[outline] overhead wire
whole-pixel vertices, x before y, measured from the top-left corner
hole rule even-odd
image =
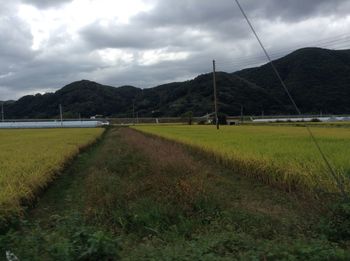
[[[325,38],[321,40],[311,42],[303,43],[284,48],[269,50],[269,54],[272,59],[277,59],[282,57],[300,48],[304,48],[305,46],[323,48],[332,48],[336,49],[349,48],[350,46],[350,35],[344,34],[340,37]],[[221,59],[216,59],[219,66],[229,66],[242,68],[244,67],[253,66],[264,62],[266,57],[265,55],[247,55],[249,56],[236,57]]]
[[[218,63],[226,65],[242,65],[251,63],[252,64],[261,62],[265,57],[266,59],[265,55],[261,56],[253,56],[239,57],[233,58],[229,60],[218,60]],[[350,46],[350,38],[348,39],[344,39],[341,41],[336,41],[331,44],[316,46],[321,48],[330,47],[340,47],[349,48]],[[281,57],[297,49],[298,49],[298,47],[294,47],[292,48],[284,49],[283,51],[269,52],[270,56],[272,59],[276,59]]]
[[[302,114],[294,99],[290,93],[287,87],[279,73],[272,60],[264,45],[261,40],[256,31],[238,0],[235,0],[236,3],[241,12],[250,28],[255,37],[264,53],[272,68],[276,76],[280,82],[282,86],[293,106],[298,114],[302,117]],[[343,197],[347,199],[347,195],[342,182],[335,172],[330,162],[323,151],[319,143],[308,125],[305,124],[307,131],[319,153],[330,173],[337,185]]]

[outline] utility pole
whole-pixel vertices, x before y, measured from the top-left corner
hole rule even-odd
[[[135,125],[135,99],[133,99],[133,125]]]
[[[59,104],[60,116],[61,124],[61,128],[63,125],[63,119],[62,110],[62,106],[63,105]]]
[[[214,59],[213,62],[213,81],[214,101],[215,113],[216,127],[218,131],[219,129],[218,112],[217,103],[217,95],[216,78],[215,61]]]
[[[244,120],[243,119],[243,106],[244,105],[240,104],[241,108],[241,122],[242,124]]]
[[[4,121],[4,102],[2,102],[1,109],[1,117],[3,123]]]

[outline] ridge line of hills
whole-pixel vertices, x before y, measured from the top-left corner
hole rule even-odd
[[[69,84],[53,93],[30,95],[25,96],[16,101],[5,101],[6,118],[53,118],[58,116],[58,105],[62,103],[65,118],[87,117],[98,114],[113,117],[121,117],[132,116],[133,106],[135,100],[135,110],[141,117],[158,116],[179,116],[188,111],[192,111],[195,116],[200,116],[213,111],[212,99],[213,95],[212,86],[212,73],[206,73],[188,81],[168,83],[153,88],[143,89],[126,85],[118,88],[86,80],[77,81]],[[350,50],[332,50],[308,47],[300,49],[274,61],[276,67],[298,105],[303,113],[350,114]],[[232,115],[239,115],[242,104],[245,115],[276,114],[295,114],[294,110],[269,64],[242,70],[233,73],[217,72],[218,99],[220,112]]]

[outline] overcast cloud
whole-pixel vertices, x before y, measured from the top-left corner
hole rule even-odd
[[[211,70],[211,60],[216,59],[219,70],[231,72],[263,63],[265,59],[233,0],[214,1],[210,0],[127,0],[16,0],[6,1],[0,0],[0,100],[15,99],[27,94],[54,91],[73,81],[87,79],[114,86],[118,86],[128,84],[144,88],[151,87],[164,83],[189,79]],[[272,56],[276,58],[298,48],[308,46],[316,46],[334,49],[350,49],[350,1],[344,0],[241,0],[241,3]]]

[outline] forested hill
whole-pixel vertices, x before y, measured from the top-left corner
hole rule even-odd
[[[147,116],[178,116],[187,111],[191,111],[198,116],[213,111],[212,101],[213,97],[212,84],[212,75],[208,73],[188,81],[171,83],[143,90],[132,86],[112,87],[85,80],[74,82],[53,93],[31,95],[22,97],[17,101],[5,104],[6,118],[46,118],[57,117],[59,103],[63,106],[65,117],[87,117],[97,114],[121,117],[132,116],[133,102],[140,117]],[[342,50],[338,51],[316,48],[303,48],[275,61],[277,68],[302,112],[309,113],[318,113],[318,112],[339,114],[344,113],[350,113],[350,50]],[[217,72],[217,79],[219,106],[221,112],[232,115],[239,114],[242,104],[245,114],[259,115],[262,111],[266,114],[294,113],[293,108],[276,77],[273,73],[270,65],[267,64],[259,67],[247,69],[233,73]]]
[[[302,48],[274,62],[281,76],[302,112],[319,112],[339,114],[346,113],[350,113],[350,50],[332,50],[317,48]],[[277,78],[273,73],[270,64],[266,64],[261,67],[246,69],[233,74],[243,78],[262,87],[266,90],[273,96],[291,107],[291,103],[288,99]]]

